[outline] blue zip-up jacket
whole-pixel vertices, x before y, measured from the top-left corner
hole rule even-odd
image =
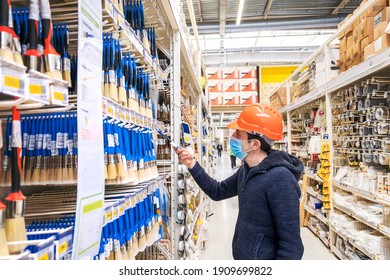
[[[235,174],[220,183],[209,176],[197,162],[193,168],[189,170],[195,180],[202,190],[213,200],[221,200],[238,196],[239,211],[232,243],[234,259],[242,260],[259,259],[295,259],[301,259],[304,249],[300,235],[299,202],[301,193],[298,183],[303,167],[302,162],[295,157],[284,152],[271,150],[267,157],[257,166],[250,168],[245,162]]]

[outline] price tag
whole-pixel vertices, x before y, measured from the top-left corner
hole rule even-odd
[[[108,100],[107,103],[107,115],[111,117],[115,116],[114,115],[114,111],[115,111],[113,102],[110,100]]]
[[[115,104],[115,110],[114,115],[117,120],[121,119],[120,118],[120,108],[119,104]]]
[[[107,100],[106,99],[102,99],[102,112],[103,114],[107,114]]]
[[[0,92],[6,94],[18,97],[25,97],[25,91],[26,75],[13,69],[9,69],[4,67],[0,67]]]
[[[68,101],[68,86],[64,83],[60,83],[54,82],[53,88],[52,99],[52,104],[62,106],[68,106],[69,102]]]
[[[125,120],[125,111],[124,107],[121,106],[119,110],[119,118],[123,123]]]
[[[119,216],[121,216],[125,214],[125,201],[124,201],[119,205],[118,210]]]
[[[66,252],[68,251],[69,247],[69,242],[67,241],[64,242],[58,245],[58,254],[61,255]]]
[[[125,210],[129,209],[131,206],[131,199],[129,195],[127,198],[126,196],[125,206]]]
[[[130,114],[130,120],[132,124],[135,124],[135,112],[131,111]]]
[[[129,111],[126,107],[125,112],[125,120],[128,124],[130,121],[130,109]]]
[[[46,253],[41,255],[38,257],[38,260],[49,260],[49,253]]]
[[[50,88],[49,81],[45,79],[37,78],[30,77],[29,82],[28,88],[30,96],[30,99],[35,101],[40,102],[47,104],[49,104],[50,96]]]
[[[112,219],[112,207],[109,207],[105,209],[105,214],[104,218],[105,220],[105,224],[111,221]]]

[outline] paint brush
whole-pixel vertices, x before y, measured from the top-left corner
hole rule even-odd
[[[0,39],[1,37],[0,44],[0,57],[11,62],[14,62],[14,59],[12,50],[14,34],[14,31],[10,28],[9,23],[10,0],[0,0]]]
[[[9,251],[8,249],[6,236],[5,229],[5,217],[6,207],[0,200],[0,256],[4,256],[9,255]]]
[[[14,105],[12,113],[12,161],[11,172],[12,176],[11,183],[11,193],[5,198],[7,207],[6,210],[6,237],[8,242],[17,241],[23,241],[27,240],[24,216],[25,202],[26,197],[22,194],[21,189],[20,180],[21,158],[22,138],[21,134],[20,113]],[[25,245],[13,245],[8,247],[11,254],[21,252],[25,247]]]
[[[28,36],[28,50],[24,54],[25,66],[30,70],[40,71],[41,63],[41,55],[38,49],[38,41],[39,27],[38,29],[39,21],[39,0],[30,0],[29,10],[28,15],[28,32],[27,30]]]
[[[15,31],[14,30],[12,8],[10,4],[9,7],[9,27],[14,31],[12,35],[13,35],[13,42],[12,46],[13,58],[14,62],[20,65],[24,66],[24,65],[21,53],[21,47],[20,40]]]
[[[51,17],[51,12],[49,0],[39,0],[40,8],[40,13],[42,25],[42,34],[44,46],[43,57],[44,67],[44,73],[52,78],[62,80],[61,63],[61,58],[59,54],[55,49],[53,45],[53,27]]]

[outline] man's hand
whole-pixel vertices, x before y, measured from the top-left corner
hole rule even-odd
[[[175,150],[175,151],[178,156],[180,162],[185,165],[190,169],[194,167],[196,163],[196,161],[192,154],[187,150],[181,147]]]

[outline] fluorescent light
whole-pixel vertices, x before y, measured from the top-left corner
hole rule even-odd
[[[240,0],[238,12],[237,18],[236,25],[239,25],[241,21],[242,11],[243,13],[244,0]]]

